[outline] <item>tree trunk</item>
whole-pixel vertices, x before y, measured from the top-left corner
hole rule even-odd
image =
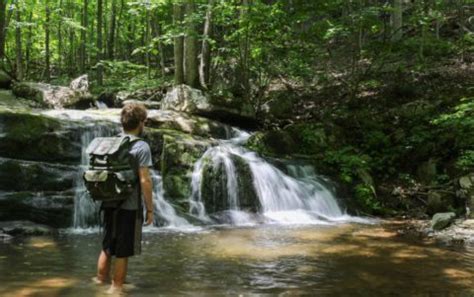
[[[397,42],[395,41],[399,41],[402,38],[403,34],[402,28],[403,24],[403,0],[394,0],[394,4],[392,16],[392,41]]]
[[[145,22],[144,27],[145,25],[144,40],[144,45],[146,49],[145,52],[145,60],[147,68],[147,78],[150,79],[151,75],[150,55],[150,53],[148,47],[150,40],[150,23],[149,10],[147,6],[146,11],[145,18]]]
[[[86,64],[86,49],[87,37],[88,17],[88,0],[84,0],[83,6],[82,19],[82,24],[83,28],[81,31],[81,36],[80,63],[80,70],[81,74],[85,74]]]
[[[0,68],[3,68],[3,64],[5,55],[5,50],[6,30],[6,9],[7,1],[9,0],[0,0]]]
[[[196,26],[193,20],[193,15],[195,8],[194,0],[187,0],[185,5],[186,17],[186,26],[185,49],[185,59],[184,63],[185,77],[185,83],[190,86],[195,88],[199,87],[198,59],[197,54],[197,33]]]
[[[26,45],[25,60],[26,67],[24,76],[27,77],[30,69],[30,62],[31,50],[33,42],[32,43],[33,31],[33,27],[29,25],[28,30]],[[32,23],[33,19],[33,12],[31,11],[28,18],[29,23]]]
[[[102,41],[103,43],[102,36],[102,32],[103,28],[102,28],[103,6],[103,0],[98,0],[97,3],[97,56],[97,62],[100,63],[102,59],[103,48]],[[101,65],[97,65],[97,81],[99,86],[103,85],[103,69]]]
[[[23,68],[22,66],[23,60],[21,33],[21,29],[20,25],[21,21],[21,15],[20,8],[18,3],[17,1],[16,12],[16,19],[17,25],[15,29],[15,33],[16,53],[16,77],[19,81],[23,79]]]
[[[180,29],[178,35],[174,37],[174,58],[175,66],[174,81],[176,85],[184,83],[184,38],[181,31],[182,30],[183,12],[183,7],[181,3],[175,3],[173,6],[173,22],[175,30]]]
[[[59,10],[60,8],[59,19],[57,29],[58,44],[57,48],[58,60],[58,69],[61,69],[62,65],[62,51],[63,46],[62,33],[62,19],[63,11],[62,13],[63,4],[63,0],[60,0],[59,3]]]
[[[50,81],[51,76],[50,67],[50,15],[49,0],[45,0],[45,12],[46,16],[45,25],[45,73],[45,79],[46,81]]]
[[[165,77],[166,73],[165,68],[165,55],[164,48],[162,40],[159,40],[158,43],[159,50],[159,54],[161,73],[162,77]],[[162,33],[161,24],[158,24],[157,27],[157,35],[160,36],[161,36]]]
[[[116,11],[117,9],[116,0],[112,0],[111,7],[110,25],[108,42],[107,47],[107,55],[109,60],[113,60],[114,58],[114,49],[115,41],[116,21]]]
[[[205,89],[207,89],[209,83],[210,71],[211,53],[209,40],[211,37],[212,31],[211,33],[212,27],[212,12],[214,0],[208,0],[208,7],[206,13],[204,27],[202,45],[200,62],[199,73],[201,86]]]
[[[68,72],[71,77],[75,75],[76,71],[76,63],[75,58],[76,60],[75,49],[75,35],[74,28],[70,27],[68,31],[69,35],[69,43],[68,64]],[[69,15],[70,19],[74,19],[74,0],[69,0],[68,4],[69,10]]]
[[[249,39],[250,37],[249,33],[247,15],[250,9],[251,0],[243,0],[242,6],[240,11],[241,25],[246,27],[245,34],[239,41],[240,68],[240,72],[239,74],[240,78],[240,82],[243,88],[244,94],[244,99],[249,101],[250,97],[250,80],[248,60],[250,48],[250,43]],[[245,24],[242,22],[245,21]]]

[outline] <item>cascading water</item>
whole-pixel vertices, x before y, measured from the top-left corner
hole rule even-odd
[[[157,171],[151,169],[151,174],[153,185],[153,199],[155,219],[155,225],[164,225],[165,227],[178,228],[188,228],[192,226],[187,220],[177,215],[176,211],[170,203],[165,200],[164,195],[164,191],[163,187],[162,178]],[[161,224],[160,220],[162,220],[164,224]]]
[[[237,136],[228,140],[221,140],[219,145],[208,149],[195,165],[192,177],[192,194],[190,198],[190,212],[204,221],[211,221],[206,209],[202,191],[203,176],[206,166],[212,165],[213,170],[223,165],[226,180],[227,204],[230,215],[230,219],[233,224],[251,224],[254,217],[241,210],[241,194],[238,186],[235,159],[240,158],[249,167],[252,177],[254,190],[259,201],[260,207],[259,213],[264,216],[264,221],[271,222],[299,224],[300,223],[321,223],[338,219],[344,216],[333,195],[316,177],[308,165],[302,168],[294,165],[291,169],[294,176],[290,176],[261,158],[255,153],[246,149],[242,146],[250,136],[248,133],[235,129]]]
[[[99,204],[94,202],[89,196],[82,177],[85,169],[89,161],[89,157],[86,151],[87,147],[94,138],[110,136],[114,135],[120,132],[120,130],[117,125],[105,124],[101,125],[97,124],[90,127],[83,131],[81,137],[81,163],[80,168],[76,177],[75,184],[74,211],[73,224],[74,228],[85,228],[97,225],[97,216]]]

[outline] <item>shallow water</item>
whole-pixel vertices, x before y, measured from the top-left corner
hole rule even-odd
[[[144,233],[143,254],[132,258],[129,264],[129,296],[184,295],[192,296],[253,295],[310,296],[474,296],[474,252],[471,248],[442,246],[427,242],[409,240],[399,237],[391,226],[373,225],[341,224],[332,226],[287,226],[271,225],[243,228],[217,227],[183,232],[165,229],[152,229]],[[100,246],[100,238],[97,233],[81,234],[64,233],[53,237],[33,237],[0,244],[0,296],[102,296],[108,287],[93,285],[89,279],[95,274],[95,262]]]

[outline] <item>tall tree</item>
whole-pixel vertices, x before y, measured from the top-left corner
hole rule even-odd
[[[114,58],[115,34],[116,36],[116,21],[117,7],[116,0],[112,0],[111,6],[110,25],[109,31],[108,34],[109,34],[107,44],[107,57],[109,60],[113,60]]]
[[[84,0],[83,3],[82,15],[81,24],[82,25],[81,32],[80,56],[80,70],[81,74],[85,73],[86,65],[87,54],[86,51],[87,35],[88,19],[88,0]]]
[[[57,35],[58,41],[57,45],[58,63],[58,67],[60,70],[62,66],[63,46],[62,28],[63,14],[63,0],[59,0],[59,5],[58,9],[59,13],[59,19],[57,23]]]
[[[210,75],[210,70],[211,54],[210,43],[209,41],[211,37],[212,31],[212,13],[214,2],[214,0],[209,0],[205,18],[204,28],[203,35],[201,52],[200,59],[199,75],[200,79],[201,86],[205,89],[209,88],[208,87]]]
[[[70,76],[74,75],[76,71],[76,66],[75,43],[75,30],[73,26],[69,26],[69,56],[68,54],[69,60],[68,71]],[[75,15],[75,1],[73,0],[69,0],[68,9],[69,7],[69,16],[71,20],[73,20]]]
[[[194,0],[186,0],[185,10],[186,14],[186,25],[185,48],[185,59],[184,63],[185,75],[185,83],[192,87],[199,87],[198,59],[197,42],[197,32],[195,23],[194,18],[195,5]]]
[[[33,42],[33,26],[31,25],[33,21],[33,11],[30,11],[29,14],[28,21],[30,25],[28,26],[28,30],[26,43],[25,60],[26,63],[25,76],[27,76],[29,72],[30,68],[30,60]]]
[[[392,29],[393,31],[392,36],[392,40],[396,42],[397,41],[398,41],[402,38],[403,34],[402,28],[403,24],[403,17],[402,19],[403,13],[403,0],[394,0],[393,10],[392,17]]]
[[[97,66],[97,81],[100,86],[103,84],[103,69],[101,64],[100,63],[102,59],[103,47],[102,33],[103,27],[102,29],[103,5],[103,0],[98,0],[97,3],[97,62],[99,63]]]
[[[45,24],[45,73],[45,81],[49,81],[51,77],[50,66],[50,11],[49,0],[45,0],[45,17],[46,15]]]
[[[3,64],[5,56],[5,50],[6,30],[6,9],[7,1],[9,0],[0,0],[0,67],[3,68]]]
[[[20,4],[18,1],[15,8],[16,12],[15,14],[16,18],[15,17],[16,23],[15,33],[16,49],[16,77],[18,80],[22,80],[23,76],[23,65],[22,67],[23,61],[22,41],[21,38],[21,9]]]
[[[174,79],[174,84],[180,84],[184,83],[184,38],[182,32],[183,10],[183,6],[180,1],[176,1],[173,6],[173,22],[175,30],[174,45],[174,62],[175,66]]]

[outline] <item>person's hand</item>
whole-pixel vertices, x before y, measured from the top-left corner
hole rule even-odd
[[[147,211],[146,214],[145,224],[143,225],[147,226],[153,224],[153,211]]]

